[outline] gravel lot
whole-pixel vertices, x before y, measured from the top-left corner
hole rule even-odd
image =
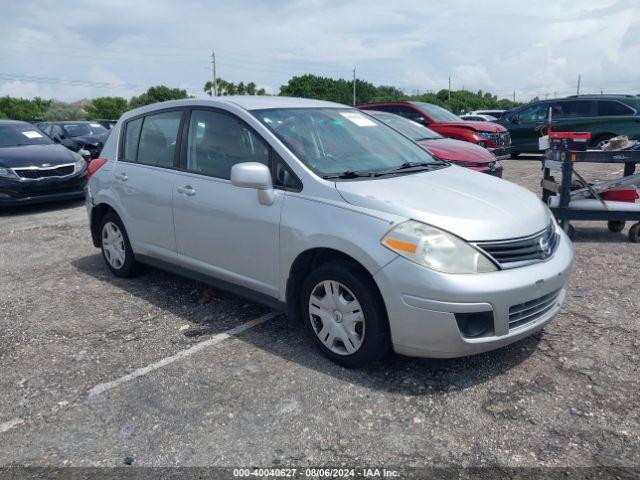
[[[625,232],[612,235],[602,223],[576,223],[576,265],[564,309],[543,332],[502,350],[463,359],[427,360],[393,356],[366,370],[346,370],[321,357],[299,327],[291,326],[283,316],[263,317],[269,309],[203,285],[149,268],[135,280],[113,278],[91,243],[84,206],[78,202],[52,206],[0,211],[0,465],[117,466],[133,461],[135,466],[204,465],[255,467],[325,465],[422,466],[426,465],[577,466],[640,466],[640,297],[638,293],[640,246],[628,243]],[[538,192],[541,175],[538,161],[505,161],[505,177]],[[90,389],[150,365],[158,367],[104,391]],[[154,363],[207,340],[205,348],[163,366]],[[255,318],[267,321],[228,338],[219,334]],[[579,169],[593,180],[615,174],[618,169],[598,170],[592,166]]]

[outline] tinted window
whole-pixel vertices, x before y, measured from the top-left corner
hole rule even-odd
[[[443,108],[436,105],[431,104],[422,102],[411,102],[416,106],[432,119],[437,122],[456,122],[460,121],[460,118],[451,112]]]
[[[99,135],[103,134],[107,132],[107,130],[99,124],[92,122],[80,122],[76,123],[67,123],[62,126],[66,132],[67,136],[72,137],[84,136],[91,135]]]
[[[540,103],[522,109],[517,113],[518,118],[521,122],[534,121],[545,121],[548,117],[548,112],[549,104],[545,103]]]
[[[423,115],[417,111],[409,107],[401,106],[396,106],[394,113],[408,119],[413,120],[419,120],[423,121],[425,120]]]
[[[138,118],[127,123],[125,135],[124,146],[123,159],[129,161],[135,162],[137,159],[137,150],[143,118]]]
[[[181,118],[183,112],[177,111],[165,112],[144,117],[138,150],[137,159],[139,163],[169,167],[174,166],[174,157],[177,141],[177,136]]]
[[[619,102],[615,101],[598,101],[598,115],[603,116],[630,115],[632,115],[634,112],[631,108]]]
[[[583,117],[593,116],[594,114],[595,105],[593,101],[566,101],[564,102],[554,102],[554,117],[562,118]],[[559,109],[557,116],[555,109],[556,105]]]
[[[187,147],[187,169],[194,172],[225,179],[229,179],[232,166],[239,163],[248,162],[258,162],[269,166],[269,149],[263,141],[238,118],[226,113],[207,110],[194,110],[191,115]]]

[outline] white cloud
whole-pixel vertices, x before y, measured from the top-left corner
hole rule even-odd
[[[288,1],[244,0],[213,5],[203,0],[112,1],[108,9],[96,7],[94,0],[77,1],[73,7],[55,7],[43,0],[28,7],[16,1],[3,6],[3,27],[0,31],[0,73],[81,80],[75,83],[36,82],[23,77],[0,77],[2,91],[49,94],[67,100],[100,95],[131,96],[154,84],[178,86],[199,95],[210,74],[210,49],[216,47],[219,76],[231,81],[253,81],[274,93],[293,75],[308,73],[347,78],[355,65],[359,77],[377,84],[392,84],[410,91],[444,89],[451,74],[453,88],[483,89],[508,97],[515,89],[524,100],[536,94],[570,94],[575,88],[576,77],[581,72],[585,88],[640,92],[640,50],[640,4],[635,0],[561,0],[550,2],[487,0],[482,2],[461,0],[442,2],[419,0],[392,2],[385,0],[292,0]],[[81,22],[69,23],[70,16],[83,18]]]

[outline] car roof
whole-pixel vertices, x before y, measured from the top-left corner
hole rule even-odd
[[[31,125],[29,122],[17,120],[6,120],[2,119],[4,120],[0,120],[0,125],[17,125],[24,124]]]
[[[302,98],[275,96],[240,95],[236,96],[225,96],[209,98],[176,100],[162,102],[148,105],[126,112],[124,116],[129,117],[154,111],[160,108],[170,108],[190,106],[212,106],[233,105],[238,106],[246,110],[276,109],[297,108],[353,108],[349,106],[333,102]]]

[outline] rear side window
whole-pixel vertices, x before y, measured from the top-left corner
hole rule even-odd
[[[124,150],[122,158],[124,160],[132,162],[137,162],[137,150],[143,118],[138,118],[127,123],[126,127],[124,145]]]
[[[634,110],[627,106],[617,101],[598,101],[598,116],[611,116],[630,115],[634,115]]]
[[[210,110],[195,110],[191,113],[187,146],[187,169],[193,172],[229,180],[232,166],[239,163],[248,162],[258,162],[269,166],[269,147],[243,122],[232,115]]]
[[[575,101],[553,102],[553,114],[554,118],[565,118],[586,117],[595,116],[595,102],[586,100],[584,101]]]
[[[178,134],[182,113],[181,111],[171,111],[145,116],[143,122],[140,137],[137,156],[137,162],[149,165],[155,165],[165,167],[170,167],[174,166],[174,161]]]

